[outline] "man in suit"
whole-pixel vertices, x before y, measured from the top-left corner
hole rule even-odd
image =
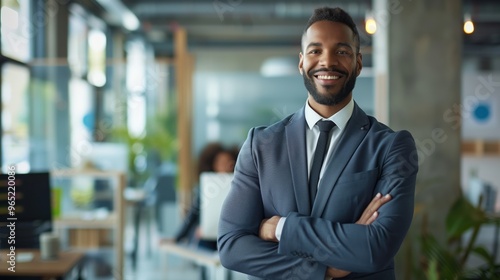
[[[362,56],[359,52],[359,35],[351,17],[341,9],[322,8],[315,10],[303,33],[299,67],[308,95],[306,106],[272,126],[252,128],[239,154],[230,192],[224,203],[220,220],[218,243],[221,261],[226,268],[248,274],[250,279],[329,279],[345,277],[345,279],[395,279],[393,258],[399,249],[411,223],[413,213],[415,184],[418,167],[415,143],[410,133],[406,131],[395,132],[372,117],[366,115],[352,99],[352,91],[362,67]],[[314,150],[319,150],[321,135],[327,135],[325,151],[316,154]],[[315,179],[319,171],[319,184],[311,184]],[[325,157],[319,165],[314,158]],[[324,124],[333,128],[323,129]]]

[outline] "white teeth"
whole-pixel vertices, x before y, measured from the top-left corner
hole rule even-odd
[[[334,80],[339,79],[339,76],[332,76],[322,75],[318,75],[319,80],[320,79],[329,80]]]

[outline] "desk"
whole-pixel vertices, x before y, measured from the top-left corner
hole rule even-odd
[[[215,280],[220,280],[218,279],[226,280],[226,279],[230,280],[231,276],[231,271],[226,270],[221,264],[218,254],[215,252],[199,249],[189,246],[166,242],[160,242],[160,250],[164,251],[170,254],[178,256],[192,261],[199,265],[202,265],[210,268],[210,278],[208,279]]]
[[[58,279],[62,279],[66,275],[74,268],[81,264],[85,253],[69,251],[60,252],[59,258],[55,260],[43,260],[41,259],[39,250],[31,249],[16,249],[16,255],[15,272],[12,272],[7,269],[11,266],[7,262],[8,255],[8,250],[0,250],[0,276],[12,276],[16,277],[23,276],[40,276],[46,278],[54,277]],[[19,262],[17,259],[20,253],[33,253],[33,260],[26,262]]]

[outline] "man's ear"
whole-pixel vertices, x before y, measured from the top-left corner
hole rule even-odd
[[[358,53],[356,57],[357,71],[356,76],[359,76],[362,69],[362,54],[360,53]]]
[[[303,56],[302,52],[299,52],[299,61],[298,68],[301,75],[303,75],[303,68],[302,70],[303,62]]]

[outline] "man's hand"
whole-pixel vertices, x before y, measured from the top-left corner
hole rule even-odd
[[[259,237],[264,240],[269,241],[275,242],[279,242],[275,234],[277,225],[281,217],[279,216],[274,216],[268,219],[265,219],[261,222],[259,232]]]
[[[389,194],[382,196],[379,192],[372,200],[368,206],[365,209],[360,218],[356,223],[357,224],[366,225],[370,225],[378,216],[378,210],[381,206],[390,201],[391,197]],[[326,273],[327,279],[332,279],[341,278],[346,276],[350,274],[351,272],[338,269],[330,267],[328,267]]]
[[[389,201],[391,200],[391,198],[390,194],[383,196],[379,193],[372,199],[372,200],[368,206],[365,209],[359,220],[355,223],[357,224],[368,225],[372,223],[378,216],[378,209],[383,205]]]
[[[330,267],[328,267],[326,273],[326,279],[335,279],[344,277],[350,274],[351,272],[338,269]]]

